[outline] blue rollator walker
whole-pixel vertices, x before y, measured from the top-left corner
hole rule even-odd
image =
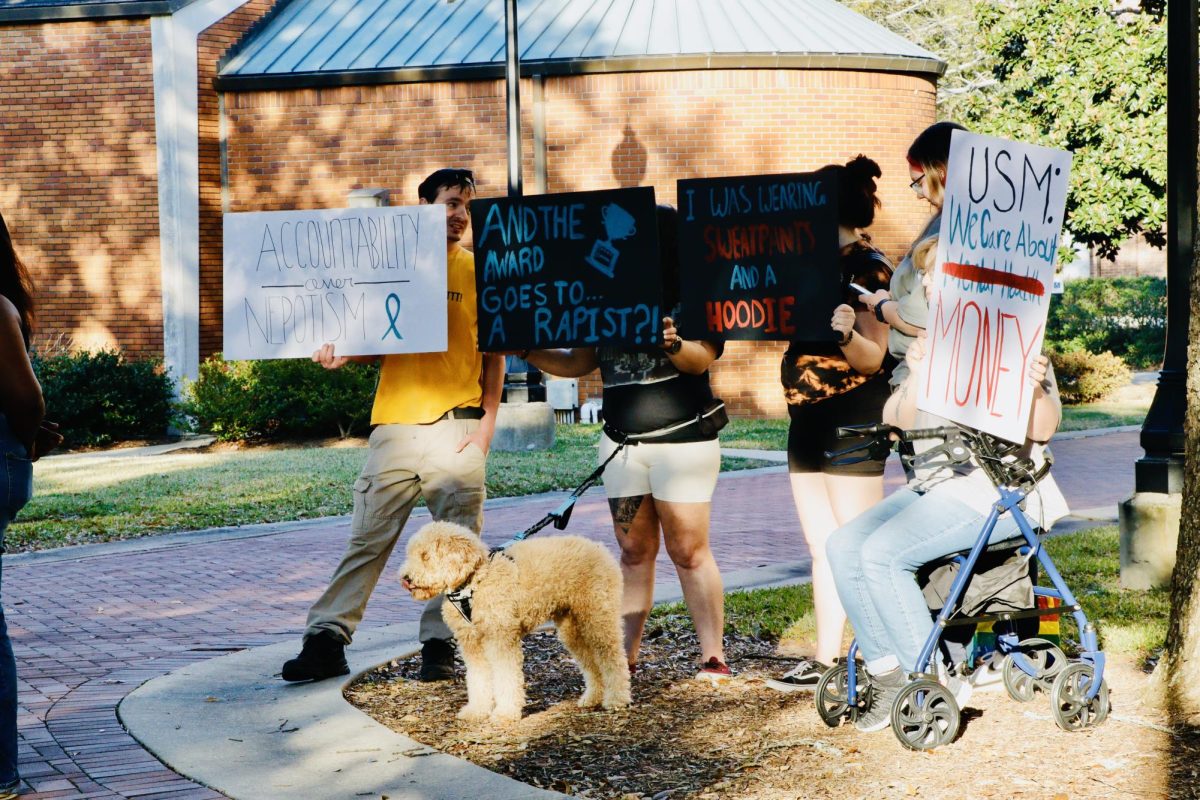
[[[1035,471],[1032,460],[1018,456],[1019,446],[987,434],[953,426],[905,431],[885,424],[839,428],[839,436],[870,436],[867,443],[829,455],[851,462],[864,449],[875,459],[886,455],[894,441],[900,443],[903,462],[909,467],[933,467],[966,463],[972,457],[996,487],[999,495],[971,550],[947,556],[946,561],[958,564],[956,573],[917,661],[918,672],[912,673],[891,707],[891,727],[901,744],[910,750],[929,750],[953,741],[959,731],[961,711],[952,692],[936,679],[942,658],[939,647],[949,628],[989,622],[1010,623],[1068,612],[1073,615],[1080,633],[1079,654],[1072,660],[1055,643],[1039,638],[1020,639],[1015,632],[997,633],[997,651],[1004,655],[1001,674],[1008,694],[1016,701],[1030,702],[1038,691],[1048,693],[1053,717],[1060,728],[1071,732],[1099,726],[1109,714],[1109,693],[1104,677],[1105,657],[1098,644],[1096,631],[1041,544],[1040,537],[1019,506],[1051,468],[1051,458]],[[982,559],[1000,549],[1023,561],[1035,601],[1032,608],[1006,608],[994,613],[966,614],[963,601]],[[870,677],[856,661],[857,642],[851,644],[846,660],[827,671],[814,690],[819,717],[831,728],[856,719],[867,707],[873,691]],[[1003,513],[1011,513],[1023,537],[988,545],[998,520]],[[936,439],[942,443],[914,456],[906,443]],[[1063,604],[1057,608],[1036,608],[1036,597],[1056,598]],[[1037,564],[1050,582],[1050,587],[1037,586]]]

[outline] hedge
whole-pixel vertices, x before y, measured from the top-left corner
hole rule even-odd
[[[166,434],[174,413],[174,384],[158,360],[128,359],[122,351],[108,349],[97,351],[67,351],[33,355],[32,361],[45,398],[47,418],[60,424],[65,447],[101,446],[120,441],[162,438]]]
[[[338,370],[327,370],[309,360],[223,361],[218,354],[201,363],[198,380],[187,384],[183,411],[193,419],[194,426],[224,441],[337,435],[344,438],[367,427],[378,373],[377,367],[351,363]]]
[[[1131,278],[1094,278],[1065,282],[1063,294],[1053,296],[1050,307],[1046,340],[1051,349],[1064,353],[1082,350],[1095,354],[1109,352],[1120,358],[1133,369],[1155,369],[1161,362],[1165,346],[1166,316],[1166,279],[1150,277]]]

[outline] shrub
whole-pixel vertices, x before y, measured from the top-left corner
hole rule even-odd
[[[1058,352],[1082,350],[1097,354],[1107,351],[1119,357],[1134,369],[1153,368],[1161,362],[1165,345],[1166,315],[1166,281],[1160,278],[1139,277],[1135,278],[1096,278],[1066,282],[1062,295],[1053,296],[1047,326],[1047,342]]]
[[[365,427],[369,418],[377,376],[376,367],[350,363],[338,370],[327,370],[309,360],[223,361],[218,354],[201,363],[197,381],[187,384],[184,411],[194,419],[197,426],[224,441],[250,439],[340,435],[344,438]]]
[[[1062,401],[1067,404],[1074,404],[1095,402],[1128,383],[1131,376],[1129,366],[1111,352],[1093,353],[1083,350],[1065,353],[1051,352],[1050,357],[1053,364]]]
[[[128,359],[119,349],[94,351],[65,351],[34,355],[33,364],[42,386],[48,418],[60,424],[66,447],[105,445],[115,441],[158,438],[166,433],[174,412],[174,383],[157,360]]]

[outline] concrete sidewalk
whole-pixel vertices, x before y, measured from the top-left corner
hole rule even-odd
[[[132,738],[118,719],[117,704],[146,681],[176,672],[169,682],[150,684],[129,701],[128,715],[139,733],[148,719],[175,719],[141,735],[166,743],[153,745],[173,767],[222,787],[192,758],[226,752],[226,758],[209,759],[217,768],[233,769],[227,751],[214,750],[184,730],[209,736],[213,742],[240,738],[222,726],[248,708],[220,699],[228,696],[295,699],[311,713],[315,703],[332,710],[341,702],[337,685],[331,683],[288,692],[272,673],[297,648],[306,610],[322,589],[348,538],[348,518],[330,519],[179,535],[4,558],[5,610],[20,668],[21,762],[30,798],[220,798],[223,795],[169,769]],[[796,521],[783,466],[723,475],[713,502],[713,550],[731,586],[737,572],[751,583],[803,580],[809,559]],[[1116,504],[1133,493],[1133,462],[1142,455],[1136,430],[1055,441],[1055,475],[1074,509],[1085,509],[1102,521],[1116,521]],[[392,659],[411,647],[411,628],[421,608],[403,593],[390,574],[379,584],[351,653],[357,668]],[[281,727],[279,717],[299,721],[267,703],[266,716],[246,714],[257,733],[243,750],[244,772],[260,783],[247,793],[240,783],[236,797],[268,797],[269,768],[292,770],[289,755],[307,762],[310,749],[295,750],[291,735],[261,731],[262,720],[271,722],[271,731]],[[485,539],[496,544],[558,505],[562,494],[488,502]],[[570,530],[614,547],[607,505],[600,493],[589,493],[573,513]],[[440,768],[431,772],[413,761],[434,763],[415,751],[390,764],[391,776],[420,781],[388,796],[434,797]],[[356,796],[345,767],[324,796],[292,777],[289,797]],[[659,570],[660,596],[673,586],[674,573],[663,554]],[[889,465],[889,488],[900,483],[897,466]],[[200,689],[176,682],[199,675]],[[320,736],[321,719],[311,717],[314,736]],[[345,752],[346,762],[371,762]]]

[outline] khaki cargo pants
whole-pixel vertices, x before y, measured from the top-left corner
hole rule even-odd
[[[476,445],[470,444],[460,453],[454,452],[460,440],[477,429],[479,421],[451,419],[425,425],[379,425],[370,436],[368,460],[354,486],[354,508],[351,538],[325,592],[310,609],[305,637],[327,630],[349,644],[364,612],[369,598],[418,498],[423,496],[434,519],[462,524],[478,534],[482,525],[485,456]],[[422,642],[432,638],[449,639],[453,636],[441,617],[442,596],[427,602],[420,621],[419,637]]]

